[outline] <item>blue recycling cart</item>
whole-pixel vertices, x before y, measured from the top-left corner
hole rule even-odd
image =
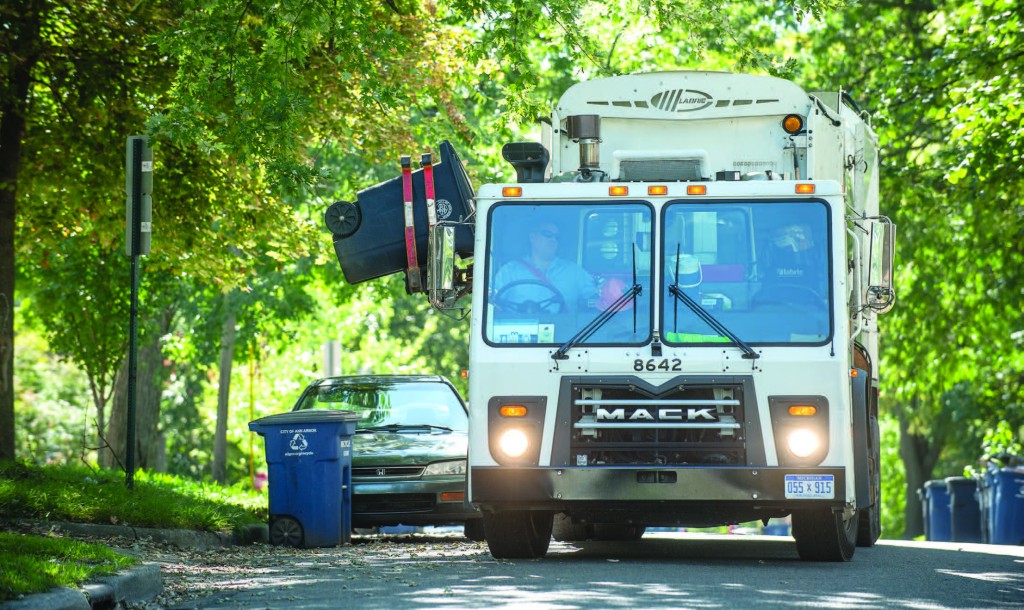
[[[926,481],[923,492],[918,494],[922,497],[926,540],[946,542],[951,541],[951,528],[950,499],[945,480],[940,479]]]
[[[347,411],[313,409],[273,415],[249,422],[250,430],[264,436],[268,476],[270,526],[269,538],[272,544],[300,547],[328,547],[351,542],[351,483],[352,439],[360,415]]]
[[[986,474],[982,492],[984,499],[988,529],[988,542],[993,544],[1016,545],[1024,545],[1024,470],[1003,468],[989,470]]]
[[[976,479],[964,477],[947,477],[945,481],[949,498],[950,528],[950,542],[964,542],[979,543],[983,541],[981,525],[981,512],[977,493],[978,487]]]

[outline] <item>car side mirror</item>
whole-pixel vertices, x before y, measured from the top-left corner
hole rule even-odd
[[[893,276],[895,243],[895,226],[888,218],[883,216],[871,221],[869,266],[867,294],[867,304],[870,308],[878,313],[885,313],[891,310],[895,304],[895,296]]]

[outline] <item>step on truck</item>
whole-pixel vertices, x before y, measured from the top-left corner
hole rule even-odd
[[[517,182],[456,189],[440,195],[461,217],[427,223],[416,258],[407,256],[410,293],[422,290],[437,308],[460,308],[471,293],[469,395],[471,416],[468,497],[482,512],[487,543],[495,558],[531,558],[544,556],[552,539],[638,540],[648,527],[708,527],[792,516],[792,532],[801,559],[849,561],[857,546],[872,546],[880,535],[878,316],[893,308],[894,225],[879,213],[877,139],[865,115],[844,92],[807,92],[791,82],[773,77],[709,72],[669,72],[610,77],[580,83],[565,91],[542,130],[541,142],[507,143],[501,153],[516,168]],[[457,257],[473,261],[459,269]]]

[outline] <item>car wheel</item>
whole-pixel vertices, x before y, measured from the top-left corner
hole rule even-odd
[[[551,539],[553,516],[550,512],[530,511],[504,511],[484,513],[483,519],[486,539],[492,556],[497,559],[517,559],[538,558],[546,555]]]

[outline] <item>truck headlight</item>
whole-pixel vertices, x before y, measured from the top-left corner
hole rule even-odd
[[[529,439],[525,432],[518,428],[511,428],[504,431],[499,440],[499,445],[503,453],[511,458],[518,458],[524,455],[530,446]]]
[[[455,460],[453,461],[435,462],[427,465],[423,472],[423,476],[439,476],[462,475],[466,474],[467,470],[467,460]]]
[[[536,466],[539,462],[546,412],[547,396],[505,396],[492,396],[488,402],[488,449],[491,456],[501,466]]]
[[[812,432],[806,429],[796,429],[789,434],[787,441],[789,451],[795,456],[802,459],[808,457],[813,454],[819,449],[820,445],[818,437]]]
[[[778,462],[779,466],[795,466],[806,467],[821,464],[828,454],[830,444],[829,403],[824,396],[808,395],[804,396],[792,395],[768,397],[769,407]]]

